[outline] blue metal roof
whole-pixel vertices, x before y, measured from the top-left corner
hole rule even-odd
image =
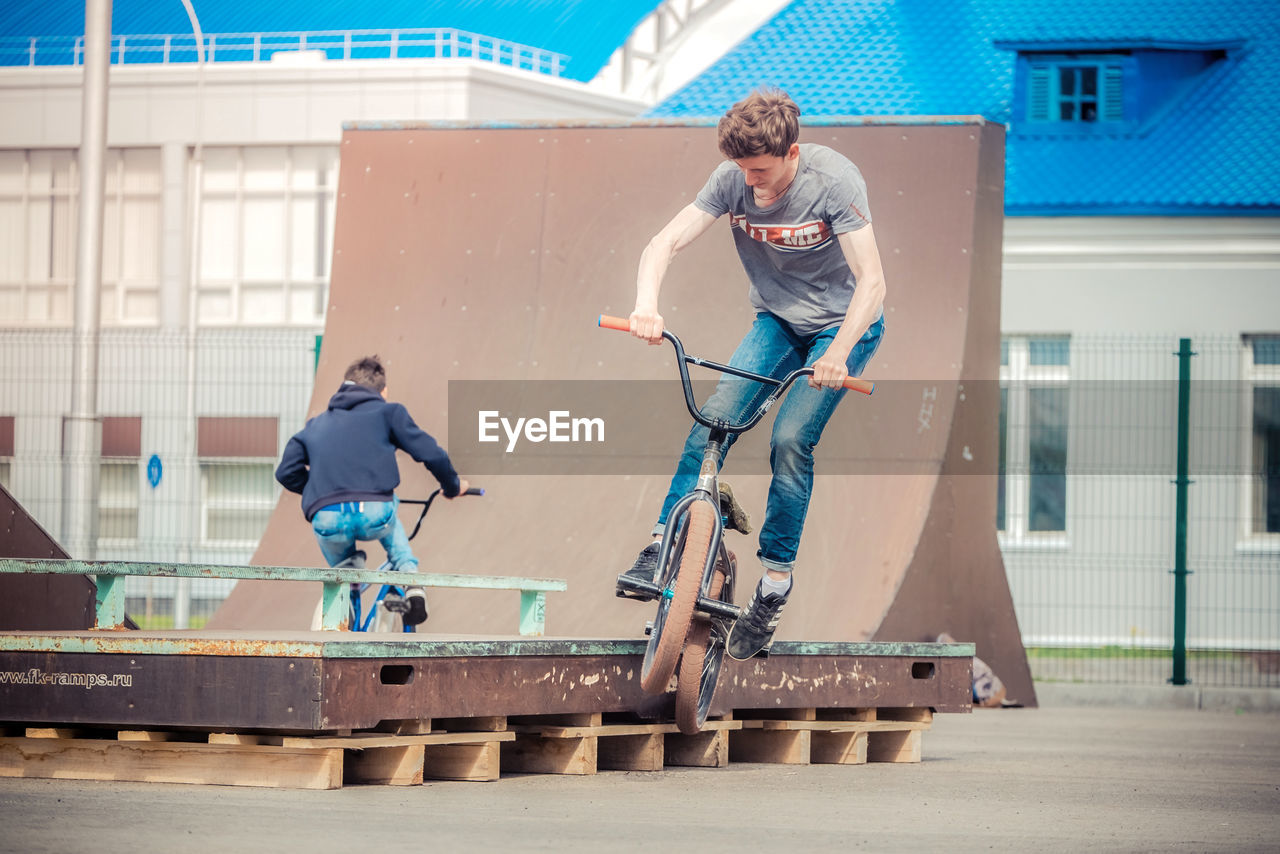
[[[793,96],[806,115],[980,115],[997,122],[1013,122],[1017,51],[1225,48],[1227,57],[1168,96],[1166,108],[1135,129],[1066,134],[1018,121],[1007,136],[1006,209],[1009,214],[1189,214],[1280,214],[1280,3],[1274,0],[1076,0],[1069,4],[1036,0],[796,0],[696,79],[647,113],[656,117],[718,115],[756,86],[780,86]]]
[[[453,28],[569,55],[565,78],[590,80],[659,0],[383,0],[373,3],[362,0],[281,0],[267,3],[249,3],[242,0],[192,0],[204,33],[264,33],[435,28]],[[84,0],[6,0],[0,13],[0,38],[13,45],[32,37],[79,36],[84,32]],[[114,0],[112,32],[117,35],[189,34],[192,29],[180,0]],[[24,60],[16,50],[4,64],[24,64]]]

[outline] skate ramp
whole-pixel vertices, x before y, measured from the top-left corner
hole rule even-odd
[[[88,576],[49,574],[14,575],[0,573],[0,630],[28,630],[32,631],[93,628],[95,622],[95,606],[96,586]],[[0,557],[31,559],[67,559],[69,555],[4,487],[0,485]]]
[[[344,131],[333,266],[327,322],[309,414],[321,412],[351,359],[376,351],[387,363],[389,397],[405,404],[421,426],[449,445],[463,475],[487,489],[485,497],[436,503],[414,545],[424,570],[566,578],[570,590],[547,598],[548,636],[637,637],[650,609],[613,597],[613,580],[647,541],[689,422],[675,385],[669,402],[638,397],[636,419],[647,415],[670,461],[596,474],[566,458],[564,468],[584,474],[525,473],[472,457],[466,442],[476,411],[449,412],[450,393],[480,381],[514,381],[538,389],[553,381],[668,381],[675,376],[672,354],[595,327],[597,312],[626,315],[633,306],[636,265],[646,241],[697,193],[718,161],[714,126],[644,123],[621,126],[467,126],[431,124],[352,127]],[[879,383],[875,396],[848,395],[819,446],[814,494],[798,559],[796,590],[779,631],[779,639],[921,641],[945,632],[975,645],[1018,701],[1034,705],[1034,693],[995,536],[1000,280],[1004,130],[974,117],[834,123],[805,126],[800,140],[827,144],[851,157],[865,175],[888,285],[886,337],[867,373]],[[746,282],[724,221],[673,261],[662,292],[663,316],[692,353],[726,361],[752,320]],[[241,582],[210,623],[210,628],[306,628],[320,588],[279,582]],[[430,632],[504,634],[517,618],[515,593],[433,590]],[[258,564],[323,565],[296,495],[282,496],[253,560]],[[769,419],[733,449],[725,475],[758,525],[765,511]],[[759,575],[755,536],[728,535],[745,571],[736,596],[743,603]],[[402,498],[423,497],[436,485],[424,469],[402,456]]]

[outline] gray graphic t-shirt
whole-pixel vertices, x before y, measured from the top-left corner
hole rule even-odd
[[[736,247],[751,284],[750,299],[754,307],[782,318],[799,334],[810,335],[842,323],[857,284],[835,237],[864,227],[871,222],[865,181],[856,166],[842,155],[823,145],[801,144],[797,175],[781,200],[767,208],[758,207],[738,165],[727,160],[716,169],[694,202],[698,208],[716,217],[729,214]]]

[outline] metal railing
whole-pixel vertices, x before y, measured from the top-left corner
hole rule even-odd
[[[565,54],[452,28],[416,29],[360,30],[263,33],[204,33],[204,44],[207,62],[267,62],[282,56],[322,58],[329,61],[408,59],[469,59],[560,77],[570,61]],[[112,36],[111,61],[113,65],[196,63],[196,40],[193,34],[137,34]],[[0,38],[0,66],[80,66],[83,62],[83,36],[49,36],[24,38]]]

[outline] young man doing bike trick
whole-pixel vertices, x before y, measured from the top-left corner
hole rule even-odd
[[[657,304],[662,281],[671,260],[727,213],[739,256],[750,282],[750,300],[757,313],[755,322],[730,359],[731,366],[778,378],[804,365],[814,366],[807,385],[797,384],[780,404],[771,436],[772,477],[757,553],[765,573],[730,634],[726,651],[736,659],[748,659],[768,646],[792,587],[792,572],[812,490],[814,448],[842,396],[845,378],[860,375],[877,349],[883,333],[884,276],[871,222],[865,182],[855,165],[829,147],[798,143],[800,108],[782,91],[758,91],[733,106],[718,123],[718,146],[726,161],[716,168],[694,202],[679,212],[649,243],[640,258],[635,308],[629,318],[630,334],[653,345],[662,344],[664,324]],[[696,482],[709,429],[696,423],[689,435],[649,544],[625,575],[652,582],[656,574],[660,541],[670,509]],[[737,422],[771,391],[763,385],[726,374],[702,410],[707,417]]]

